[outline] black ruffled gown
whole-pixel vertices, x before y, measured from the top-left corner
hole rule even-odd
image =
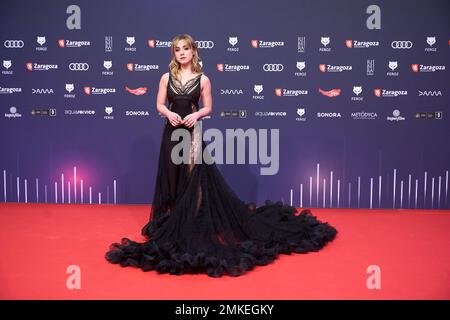
[[[273,203],[269,201],[259,207],[252,203],[246,204],[231,190],[215,164],[201,163],[194,161],[185,164],[174,164],[171,160],[172,147],[180,142],[171,140],[171,134],[175,129],[167,119],[163,133],[153,204],[151,210],[149,221],[142,229],[142,233],[148,240],[142,244],[123,237],[121,243],[112,244],[105,258],[112,263],[118,263],[122,266],[134,266],[146,271],[155,270],[159,272],[179,275],[187,273],[205,273],[210,276],[217,277],[224,275],[238,276],[258,265],[266,265],[275,259],[278,254],[303,253],[320,250],[325,244],[335,238],[337,230],[327,223],[322,223],[307,210],[303,210],[298,214],[294,207],[279,202]],[[168,91],[169,108],[183,117],[197,110],[200,96],[200,74],[183,85],[176,79],[169,76]],[[192,137],[190,160],[194,160],[199,147],[203,153],[205,146],[201,139],[200,121],[193,128],[187,129]]]

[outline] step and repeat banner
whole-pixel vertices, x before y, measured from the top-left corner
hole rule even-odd
[[[218,166],[233,190],[246,202],[283,201],[300,207],[449,209],[450,131],[449,105],[450,1],[440,1],[252,1],[177,1],[103,1],[1,0],[0,5],[0,199],[5,202],[111,204],[151,204],[163,127],[166,120],[156,111],[156,96],[161,75],[169,70],[171,40],[178,34],[189,33],[198,44],[202,66],[212,85],[213,113],[201,122],[203,131],[221,132],[224,144],[233,143],[232,128],[248,132],[247,149],[268,145],[270,157],[247,155],[242,162],[234,155]]]

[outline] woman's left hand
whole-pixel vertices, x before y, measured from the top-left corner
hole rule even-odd
[[[198,120],[199,117],[197,113],[195,112],[188,115],[184,118],[182,123],[187,127],[189,128],[193,127]]]

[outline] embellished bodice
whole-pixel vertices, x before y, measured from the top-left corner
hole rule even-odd
[[[184,84],[176,78],[173,78],[169,72],[169,80],[167,88],[167,95],[169,103],[169,109],[174,112],[178,113],[182,118],[189,114],[193,112],[198,111],[199,106],[198,104],[200,97],[200,82],[202,73],[196,76],[189,80]]]

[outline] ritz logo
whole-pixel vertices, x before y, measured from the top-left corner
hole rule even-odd
[[[366,25],[369,30],[380,29],[381,29],[381,10],[379,6],[375,5],[369,5],[366,10],[366,14],[371,14],[367,19],[366,21]]]
[[[71,5],[67,7],[66,13],[71,15],[67,16],[66,25],[69,30],[73,30],[75,29],[80,30],[81,28],[81,10],[79,6],[77,5]]]

